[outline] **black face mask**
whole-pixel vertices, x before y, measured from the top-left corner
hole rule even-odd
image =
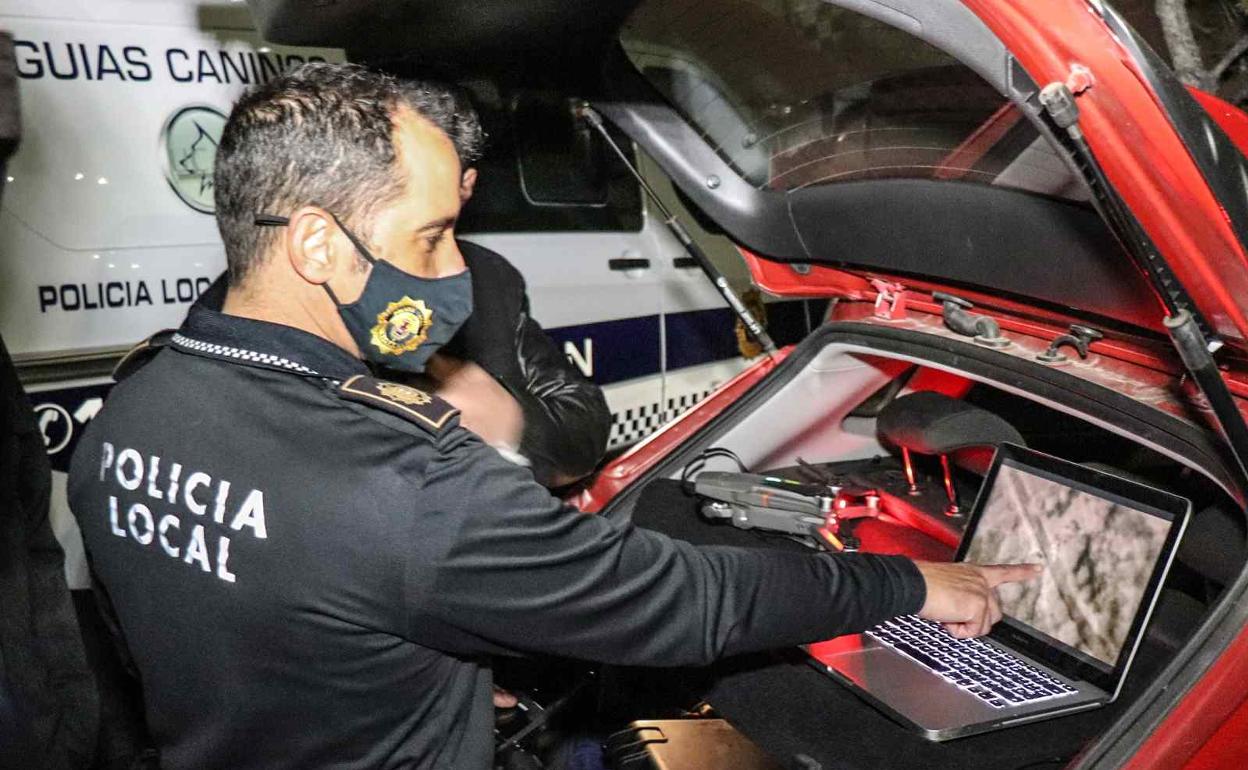
[[[472,313],[473,299],[470,273],[466,270],[456,275],[434,279],[426,279],[406,273],[388,262],[375,258],[359,239],[336,216],[331,215],[360,254],[373,268],[358,299],[350,304],[342,304],[327,284],[321,284],[336,306],[349,332],[367,360],[396,370],[421,373],[434,352],[449,341]],[[281,226],[289,224],[288,218],[269,215],[256,215],[256,225]]]

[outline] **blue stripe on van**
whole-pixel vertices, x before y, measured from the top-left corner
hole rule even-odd
[[[735,332],[735,317],[731,310],[724,308],[669,314],[665,316],[667,348],[667,369],[674,370],[733,358],[740,355]]]
[[[645,376],[661,372],[659,316],[653,315],[586,324],[545,329],[547,333],[563,350],[570,344],[581,357],[592,363],[591,379],[600,385],[604,385]]]
[[[569,342],[587,362],[590,356],[586,340],[592,340],[592,381],[603,385],[660,373],[659,338],[659,316],[643,316],[611,321],[546,329],[560,347]],[[739,355],[735,333],[735,317],[727,307],[666,314],[667,369],[674,370],[735,358]],[[801,340],[821,319],[826,309],[826,300],[793,300],[767,304],[767,327],[778,345],[787,345]]]
[[[665,316],[667,341],[667,370],[673,370],[733,358],[739,355],[735,315],[727,307],[670,314]],[[781,347],[798,342],[805,337],[813,326],[818,324],[826,310],[826,301],[790,300],[766,304],[766,326],[774,341]]]
[[[583,358],[587,358],[586,340],[592,340],[593,379],[600,386],[661,373],[658,315],[546,329],[559,346],[570,342]],[[673,370],[733,358],[738,355],[734,332],[735,321],[729,309],[713,309],[667,315],[668,369]],[[105,397],[111,388],[111,383],[37,391],[29,395],[40,417],[53,469],[64,472],[88,418],[81,410],[88,401]],[[780,345],[792,344],[806,335],[807,309],[812,323],[817,324],[826,310],[826,301],[799,301],[772,302],[767,305],[769,331]]]

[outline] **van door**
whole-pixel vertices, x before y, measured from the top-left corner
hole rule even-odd
[[[269,46],[255,33],[246,7],[205,4],[197,0],[148,2],[41,0],[8,0],[0,12],[0,28],[13,34],[22,110],[22,143],[4,171],[4,200],[0,212],[0,328],[33,404],[53,468],[51,523],[66,552],[66,572],[72,589],[89,587],[80,540],[65,499],[65,470],[79,438],[113,383],[107,375],[118,355],[158,330],[179,325],[192,301],[225,269],[224,254],[213,217],[212,166],[216,143],[231,105],[248,85],[266,81],[308,60],[343,61],[341,50]]]
[[[506,256],[525,275],[535,317],[585,375],[602,386],[614,419],[608,446],[615,449],[639,441],[698,402],[748,363],[738,348],[734,314],[649,206],[627,168],[574,111],[579,100],[566,93],[531,91],[501,92],[494,82],[462,83],[471,92],[489,138],[475,193],[460,219],[459,234]],[[741,291],[751,280],[731,240],[700,228],[652,161],[635,151],[627,137],[617,133],[616,140],[671,209],[676,211],[711,257]],[[769,328],[781,345],[800,340],[820,318],[818,307],[811,316],[804,301],[768,304]]]

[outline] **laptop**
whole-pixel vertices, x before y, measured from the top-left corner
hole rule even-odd
[[[894,619],[862,633],[808,646],[811,661],[885,713],[933,741],[945,740],[1095,708],[1117,698],[1138,648],[1190,514],[1191,501],[1163,491],[1018,446],[1003,444],[997,451],[975,503],[955,560],[987,564],[1041,562],[1045,572],[1030,582],[998,587],[1004,617],[987,636],[972,640],[956,640],[939,625],[910,616]]]

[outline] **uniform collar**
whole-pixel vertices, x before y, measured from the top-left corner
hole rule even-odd
[[[292,327],[225,314],[199,306],[193,306],[183,326],[172,337],[170,345],[184,352],[238,364],[342,381],[356,374],[368,374],[368,369],[363,362],[325,339]]]

